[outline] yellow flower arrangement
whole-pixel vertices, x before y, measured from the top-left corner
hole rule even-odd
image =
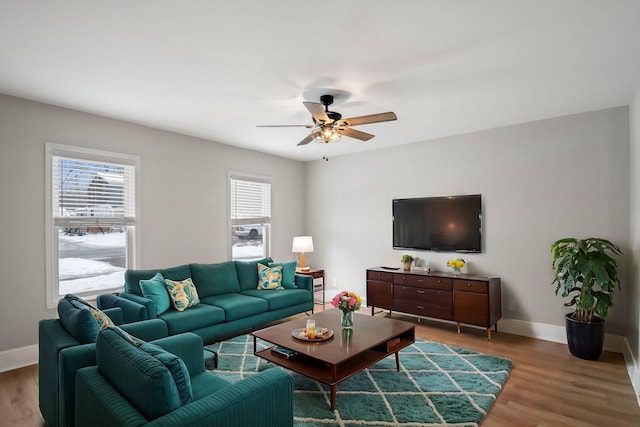
[[[464,267],[466,263],[465,263],[464,259],[460,258],[456,259],[452,259],[447,262],[447,266],[453,269],[455,275],[460,274],[460,269]]]

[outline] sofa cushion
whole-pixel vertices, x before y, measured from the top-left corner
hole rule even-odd
[[[273,267],[282,266],[282,286],[286,289],[296,289],[295,280],[296,269],[297,261],[290,261],[292,262],[278,263],[274,263],[272,262],[268,264],[269,267]]]
[[[153,301],[155,306],[157,315],[161,314],[168,310],[171,306],[171,301],[168,290],[165,284],[165,280],[161,273],[157,272],[153,278],[146,280],[140,280],[139,283],[141,291],[143,296]]]
[[[258,265],[258,284],[257,289],[262,290],[280,290],[284,289],[281,284],[282,278],[282,266],[274,267],[269,267],[259,264]]]
[[[225,321],[231,321],[248,317],[268,311],[268,304],[266,300],[262,298],[258,298],[247,295],[243,295],[239,293],[232,293],[230,294],[220,295],[204,298],[203,297],[202,302],[208,304],[222,308],[225,313]]]
[[[197,290],[190,277],[182,281],[174,281],[169,279],[165,279],[165,284],[172,304],[175,309],[179,311],[183,311],[188,308],[196,305],[200,302]]]
[[[256,289],[244,291],[241,293],[244,295],[265,299],[269,305],[269,311],[272,311],[280,309],[287,308],[300,304],[308,303],[311,297],[309,291],[304,289],[286,289],[280,292],[266,292]]]
[[[225,321],[225,313],[222,308],[206,304],[201,303],[182,312],[174,310],[169,310],[158,317],[167,324],[168,330],[170,335],[174,335],[180,333],[192,331],[217,324]]]
[[[176,280],[183,280],[192,276],[189,265],[182,265],[174,267],[162,269],[148,270],[126,270],[124,276],[124,285],[125,291],[135,294],[139,296],[143,296],[139,283],[140,280],[147,280],[153,278],[158,271],[165,279]]]
[[[255,261],[235,261],[239,283],[241,291],[257,288],[258,278],[258,272],[257,265],[260,264],[267,266],[274,260],[268,257]]]
[[[211,264],[191,264],[191,277],[197,288],[200,298],[216,295],[239,292],[240,288],[235,264],[232,260],[226,262]]]
[[[83,344],[95,342],[99,331],[104,328],[113,324],[107,315],[89,303],[74,295],[68,294],[58,302],[58,314],[61,322],[66,331],[78,341]]]
[[[182,406],[180,395],[175,381],[169,369],[157,358],[134,345],[112,328],[107,328],[98,335],[96,342],[96,358],[98,369],[103,377],[108,381],[139,411],[148,419],[151,420],[168,413]]]

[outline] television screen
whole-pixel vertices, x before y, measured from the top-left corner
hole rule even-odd
[[[432,197],[404,199],[394,199],[392,203],[393,217],[393,247],[399,249],[411,249],[437,251],[462,252],[481,252],[481,232],[482,226],[481,195],[464,195],[460,196]]]

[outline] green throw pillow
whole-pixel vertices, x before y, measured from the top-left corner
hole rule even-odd
[[[90,343],[95,342],[98,333],[105,328],[114,325],[110,318],[103,312],[88,302],[72,294],[68,294],[58,302],[58,312],[60,320],[64,328],[77,340],[82,343]]]
[[[146,280],[140,280],[139,282],[140,288],[144,297],[152,300],[156,308],[157,316],[167,311],[171,306],[171,300],[166,286],[165,285],[165,280],[161,273],[157,272],[153,278]]]
[[[281,284],[282,276],[282,267],[280,266],[275,267],[271,268],[266,266],[262,264],[258,264],[258,274],[259,278],[258,285],[257,289],[262,290],[282,290],[284,289]]]
[[[269,263],[269,267],[273,267],[282,266],[282,286],[286,289],[296,289],[295,280],[296,267],[297,263],[295,260],[290,262],[280,263]]]

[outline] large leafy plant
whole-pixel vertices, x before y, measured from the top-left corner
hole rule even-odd
[[[620,287],[620,282],[617,272],[617,262],[609,253],[613,255],[622,255],[620,248],[608,240],[597,238],[578,239],[572,238],[565,238],[555,242],[550,246],[553,258],[552,265],[555,274],[552,285],[556,285],[555,292],[557,296],[560,291],[563,298],[572,298],[564,305],[568,307],[575,307],[574,319],[583,322],[590,322],[595,314],[602,318],[606,317],[608,310],[612,305],[612,297]]]

